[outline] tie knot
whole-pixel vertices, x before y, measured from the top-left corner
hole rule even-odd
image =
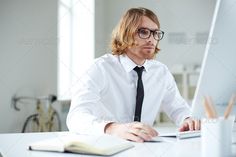
[[[140,67],[136,66],[134,69],[137,73],[139,77],[141,76],[144,69],[143,65],[142,67]]]

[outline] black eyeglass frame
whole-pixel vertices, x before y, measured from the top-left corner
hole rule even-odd
[[[144,27],[139,28],[137,30],[138,36],[142,39],[146,39],[150,38],[151,34],[152,34],[155,40],[159,41],[163,39],[164,35],[164,31],[156,29],[157,30],[152,30],[148,28]],[[148,30],[149,31],[149,35],[146,37],[142,37],[140,34],[141,29],[142,30]],[[157,32],[161,34],[161,38],[156,39],[154,33]]]

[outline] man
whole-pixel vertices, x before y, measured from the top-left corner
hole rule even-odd
[[[180,131],[195,130],[200,130],[200,121],[190,119],[190,111],[188,106],[180,95],[173,78],[166,66],[153,59],[159,50],[158,45],[164,34],[160,29],[160,25],[157,16],[151,11],[145,8],[131,8],[126,12],[113,32],[111,45],[113,54],[107,54],[97,59],[84,76],[81,78],[78,90],[72,100],[71,107],[67,119],[67,124],[70,131],[86,134],[98,134],[105,133],[117,136],[129,140],[139,142],[148,141],[159,134],[152,126],[155,120],[157,112],[162,108],[175,123],[180,126]]]

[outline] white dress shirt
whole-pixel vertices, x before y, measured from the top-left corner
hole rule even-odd
[[[70,131],[85,134],[100,134],[104,133],[104,128],[107,123],[112,122],[117,122],[122,123],[133,122],[135,113],[136,97],[136,89],[138,77],[133,68],[137,66],[127,55],[117,55],[107,54],[97,59],[96,59],[94,63],[79,81],[78,89],[72,98],[71,106],[67,118],[67,125]],[[142,77],[144,88],[144,96],[141,117],[141,122],[152,126],[161,107],[173,121],[178,125],[180,125],[184,119],[190,116],[190,110],[188,105],[180,95],[172,75],[166,66],[155,60],[146,60],[143,65],[145,69],[144,69]]]

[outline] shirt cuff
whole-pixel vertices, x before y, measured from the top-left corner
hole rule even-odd
[[[104,131],[106,125],[109,123],[113,122],[115,121],[102,121],[100,122],[93,122],[95,123],[91,125],[93,125],[92,129],[93,128],[91,131],[92,134],[97,135],[99,134],[100,135],[105,133],[105,129]]]
[[[186,118],[192,117],[191,116],[191,114],[187,113],[182,113],[180,120],[178,123],[178,126],[182,125],[182,124]]]

